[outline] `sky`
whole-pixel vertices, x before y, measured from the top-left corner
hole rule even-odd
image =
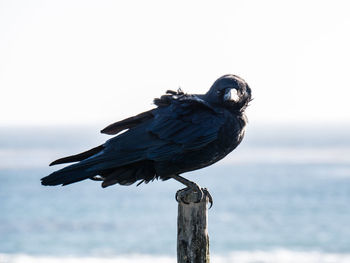
[[[239,0],[235,1],[156,1],[152,0],[110,1],[65,0],[53,1],[0,0],[0,125],[49,125],[109,123],[152,108],[152,100],[168,90],[180,87],[187,93],[205,93],[217,78],[228,73],[239,75],[247,81],[252,89],[254,99],[247,111],[250,122],[297,123],[350,123],[350,105],[348,101],[350,93],[350,28],[350,1],[295,0],[291,1],[272,0],[262,1]]]

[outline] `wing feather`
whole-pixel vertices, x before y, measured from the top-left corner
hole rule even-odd
[[[152,118],[153,118],[152,110],[150,110],[123,120],[112,124],[101,130],[101,134],[102,133],[110,135],[114,135],[117,134],[123,130],[132,128]]]
[[[174,156],[190,150],[200,149],[202,147],[217,139],[219,131],[223,124],[224,120],[219,111],[214,111],[199,99],[192,99],[196,96],[191,96],[191,98],[175,100],[168,108],[156,112],[155,117],[148,131],[156,136],[166,143],[163,145],[152,147],[148,150],[148,157],[158,161],[170,159],[172,154]]]

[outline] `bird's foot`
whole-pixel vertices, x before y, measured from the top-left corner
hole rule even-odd
[[[190,187],[187,187],[183,189],[178,190],[175,197],[177,201],[181,201],[186,204],[188,204],[191,202],[198,203],[203,199],[203,195],[204,195],[202,190],[198,185],[193,183],[194,184]]]
[[[208,188],[202,188],[196,184],[194,182],[192,186],[191,184],[191,187],[187,187],[183,189],[177,191],[175,197],[178,202],[180,201],[186,204],[188,204],[192,202],[194,203],[198,203],[202,201],[203,199],[208,198],[209,204],[210,204],[209,209],[212,207],[213,201],[212,197],[207,189]]]

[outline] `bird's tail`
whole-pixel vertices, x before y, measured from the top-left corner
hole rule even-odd
[[[41,179],[41,185],[48,185],[52,186],[57,185],[66,185],[86,179],[93,177],[97,173],[87,170],[95,163],[91,162],[83,162],[86,160],[101,152],[105,146],[101,145],[99,146],[79,154],[74,155],[58,159],[50,164],[50,166],[58,164],[69,163],[73,162],[84,161],[79,163],[73,164],[64,168],[54,172],[47,176]]]
[[[66,157],[57,160],[50,164],[51,165],[73,162],[79,162],[74,164],[73,164],[56,171],[41,179],[41,184],[50,186],[61,185],[66,185],[87,179],[90,179],[102,181],[102,187],[107,187],[114,184],[129,185],[139,181],[147,183],[155,178],[156,174],[153,161],[147,160],[140,160],[132,162],[120,163],[114,166],[102,165],[109,162],[103,156],[104,145],[101,145],[85,152],[79,154]]]
[[[139,185],[143,182],[148,183],[156,178],[156,173],[154,167],[153,161],[146,160],[110,169],[104,170],[97,172],[93,169],[93,165],[85,165],[84,162],[71,165],[55,172],[41,179],[41,184],[50,186],[61,185],[63,186],[87,179],[92,179],[96,180],[96,175],[99,175],[100,181],[102,181],[102,187],[107,187],[111,185],[117,184],[124,185],[130,185],[140,180]]]
[[[62,169],[54,172],[47,176],[41,179],[41,184],[44,185],[48,186],[63,185],[63,186],[90,178],[91,178],[96,174],[93,172],[89,172],[85,170],[79,169],[75,169],[67,171],[66,168],[71,168],[71,166]]]

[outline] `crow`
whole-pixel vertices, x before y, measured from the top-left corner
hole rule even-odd
[[[180,174],[208,166],[222,159],[239,145],[243,138],[247,121],[244,111],[251,100],[251,90],[246,82],[236,75],[228,74],[217,79],[206,94],[186,94],[180,89],[176,91],[168,90],[164,96],[154,99],[154,104],[158,107],[112,124],[103,129],[101,133],[116,136],[108,140],[103,144],[82,153],[62,158],[55,161],[49,165],[77,162],[56,171],[41,179],[41,185],[67,185],[87,179],[102,181],[102,187],[107,187],[115,184],[126,185],[147,183],[156,179],[167,180],[172,178],[186,185],[188,190],[203,193],[203,189],[196,184],[184,178]]]

